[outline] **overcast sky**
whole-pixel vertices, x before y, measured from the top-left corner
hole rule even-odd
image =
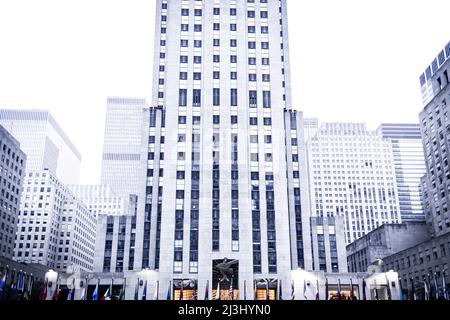
[[[82,183],[99,183],[106,102],[107,96],[145,97],[150,101],[151,91],[155,0],[0,0],[0,108],[49,109],[83,155]],[[418,80],[420,75],[450,39],[450,0],[288,0],[289,14],[293,100],[295,107],[305,112],[305,116],[319,117],[320,121],[343,121],[366,122],[373,130],[382,122],[417,122],[422,105]]]

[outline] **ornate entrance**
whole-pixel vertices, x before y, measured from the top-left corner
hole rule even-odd
[[[239,261],[233,259],[223,258],[225,259],[213,260],[212,265],[212,298],[215,300],[235,300],[239,299]]]

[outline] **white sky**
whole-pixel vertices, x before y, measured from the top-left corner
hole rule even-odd
[[[107,96],[145,97],[150,101],[153,60],[154,0],[0,0],[0,108],[37,108],[50,110],[83,155],[82,183],[99,183],[106,102]],[[422,105],[418,80],[420,75],[450,39],[449,17],[450,0],[288,0],[289,16],[293,96],[294,106],[304,111],[306,116],[316,116],[322,121],[344,121],[367,122],[372,130],[382,122],[417,122]]]

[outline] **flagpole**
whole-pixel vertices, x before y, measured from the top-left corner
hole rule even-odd
[[[338,300],[341,300],[342,298],[341,289],[341,285],[340,278],[338,278]]]
[[[353,285],[352,278],[350,278],[350,299],[353,300]]]
[[[122,300],[125,300],[126,288],[126,276],[124,279],[122,293]]]
[[[159,292],[159,280],[157,280],[156,283],[155,293],[154,296],[154,300],[158,300]]]
[[[85,279],[86,280],[85,283],[85,290],[83,298],[83,300],[87,300],[88,291],[89,285],[89,279],[87,275]]]
[[[363,300],[367,300],[366,291],[366,287],[367,287],[365,279],[363,277],[362,286],[362,296]]]
[[[247,292],[246,285],[246,280],[244,280],[244,300],[247,300],[246,290]]]
[[[291,300],[295,300],[295,284],[294,280],[292,280],[291,287]]]
[[[320,295],[319,288],[320,290],[319,285],[319,281],[317,278],[316,282],[316,286],[317,290],[316,288],[317,291],[316,300],[320,300]]]

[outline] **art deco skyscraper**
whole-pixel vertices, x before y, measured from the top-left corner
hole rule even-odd
[[[274,299],[281,284],[285,293],[290,292],[292,270],[303,269],[308,271],[345,272],[347,268],[345,256],[344,224],[341,217],[325,219],[311,214],[302,113],[291,108],[290,76],[287,27],[287,8],[285,0],[214,0],[210,1],[188,0],[177,1],[157,0],[156,30],[152,100],[149,107],[141,108],[128,99],[109,101],[105,142],[104,167],[102,183],[111,184],[115,190],[130,185],[120,193],[133,192],[137,197],[137,211],[132,224],[136,234],[125,231],[125,241],[120,269],[108,261],[94,267],[105,272],[139,271],[143,269],[155,269],[161,287],[172,285],[175,299],[183,292],[185,300],[192,298],[192,287],[202,292],[208,283],[214,297],[219,284],[224,299],[229,299],[229,288],[233,286],[235,298],[265,298],[268,283],[270,297]],[[106,242],[117,227],[118,218],[109,215],[97,238],[99,248],[105,247],[105,257],[115,257],[116,246]],[[128,120],[133,113],[133,120],[121,123],[121,109]],[[116,174],[109,173],[108,165],[113,163]]]
[[[142,267],[156,267],[159,271],[161,280],[196,279],[202,287],[208,279],[215,288],[220,277],[224,281],[224,275],[219,276],[221,265],[231,267],[235,272],[232,279],[234,289],[247,287],[247,292],[252,292],[254,278],[284,279],[288,285],[291,267],[289,237],[289,217],[286,178],[284,108],[290,106],[289,69],[287,30],[286,1],[271,0],[263,1],[187,1],[174,1],[158,0],[157,5],[154,82],[152,105],[165,109],[164,153],[149,153],[149,176],[159,174],[159,179],[148,180],[147,198],[154,202],[162,194],[162,202],[156,206],[147,202],[146,214],[152,223],[156,219],[155,247],[150,239],[149,253],[155,252],[154,258],[144,252]],[[159,160],[159,170],[154,170],[152,162]]]

